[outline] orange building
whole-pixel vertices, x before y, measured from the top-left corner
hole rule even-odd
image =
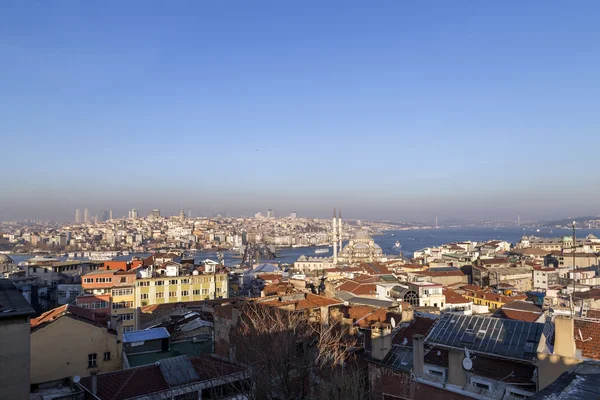
[[[137,276],[135,271],[126,271],[119,269],[109,269],[90,272],[82,277],[82,287],[85,294],[78,297],[76,301],[78,306],[89,308],[94,308],[97,306],[104,306],[99,311],[107,312],[123,326],[123,332],[134,330],[135,322],[134,302],[135,298],[135,283]],[[85,303],[90,303],[92,307],[87,307]]]

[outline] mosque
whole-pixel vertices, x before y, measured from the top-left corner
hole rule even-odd
[[[334,208],[332,223],[332,237],[333,257],[312,257],[302,256],[295,262],[295,267],[306,272],[334,268],[338,265],[351,265],[357,263],[366,263],[381,262],[387,260],[380,246],[376,244],[374,240],[366,230],[358,230],[345,246],[342,246],[342,216],[340,210],[337,214]]]

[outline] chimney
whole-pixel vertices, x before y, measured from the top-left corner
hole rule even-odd
[[[555,327],[554,354],[564,357],[571,358],[575,358],[576,352],[576,347],[574,337],[574,320],[568,316],[559,316],[561,315],[555,317],[554,324],[555,322]]]
[[[320,318],[321,324],[325,326],[329,326],[329,307],[327,306],[321,306],[320,309]]]
[[[97,372],[91,372],[90,376],[91,378],[91,391],[93,395],[96,395],[97,393]]]
[[[376,323],[371,326],[371,354],[373,358],[379,360],[383,360],[387,354],[391,350],[392,344],[392,337],[391,333],[392,329],[390,324],[386,323]]]
[[[424,365],[424,335],[420,334],[414,334],[413,337],[413,371],[416,377],[420,377],[423,375]]]

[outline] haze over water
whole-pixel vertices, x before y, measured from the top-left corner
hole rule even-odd
[[[572,234],[571,229],[551,229],[544,229],[537,233],[535,229],[509,228],[442,228],[438,229],[431,229],[388,231],[381,235],[372,236],[376,243],[381,246],[385,255],[399,255],[400,251],[407,257],[411,257],[413,252],[426,247],[437,246],[448,243],[468,240],[480,242],[490,240],[504,240],[514,244],[520,240],[523,235],[532,235],[542,237],[558,237]],[[275,261],[283,263],[294,263],[301,255],[322,257],[332,255],[332,250],[328,253],[315,255],[314,250],[321,247],[306,247],[304,248],[281,248],[277,249],[279,256]],[[198,262],[207,259],[217,260],[217,252],[203,251],[194,253],[194,259]],[[236,252],[226,251],[223,256],[227,266],[238,264],[240,260],[232,257]],[[600,229],[579,229],[575,232],[577,237],[584,237],[591,233],[600,237]],[[16,263],[30,259],[32,255],[14,254],[10,256]],[[123,256],[116,258],[122,260],[129,260],[134,253],[129,256]],[[395,241],[400,241],[401,249],[395,247]],[[142,257],[150,253],[137,254]]]

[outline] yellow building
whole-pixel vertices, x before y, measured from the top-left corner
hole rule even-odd
[[[220,298],[227,298],[229,294],[229,286],[228,275],[225,273],[217,273],[215,274],[206,274],[186,276],[178,276],[172,277],[164,276],[138,279],[135,284],[135,308],[150,305],[215,299]]]
[[[111,313],[122,326],[124,332],[135,331],[135,311],[134,307],[135,297],[135,289],[134,285],[129,287],[116,287],[111,290],[112,298],[111,308],[112,307]]]
[[[507,296],[483,291],[468,291],[462,295],[476,305],[483,305],[489,307],[489,309],[497,309],[501,308],[504,304],[509,303],[513,301],[520,300],[524,300],[528,297],[524,295],[511,296]]]
[[[110,328],[110,322],[92,310],[70,305],[65,305],[44,313],[39,317],[31,320],[31,343],[30,380],[32,384],[47,382],[77,375],[84,377],[89,376],[91,372],[109,372],[121,369],[122,361],[122,356],[116,331]]]

